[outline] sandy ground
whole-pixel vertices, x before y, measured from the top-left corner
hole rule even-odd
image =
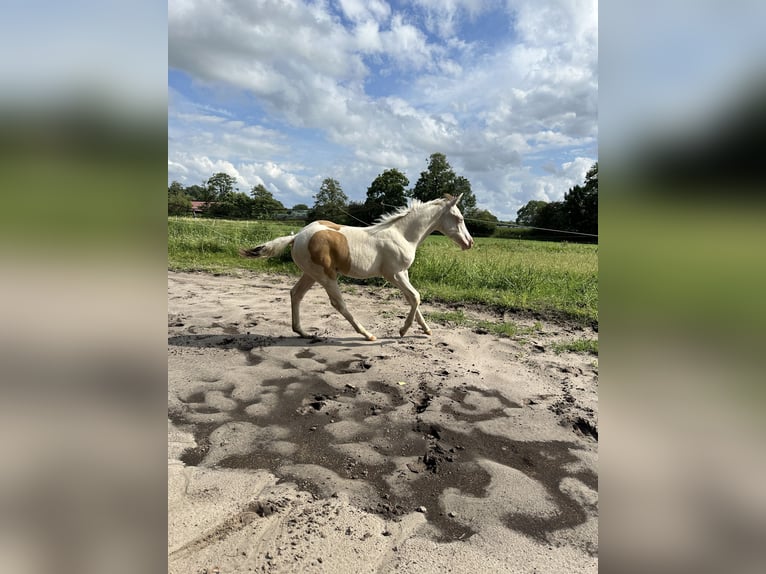
[[[252,274],[236,277],[170,272],[168,278],[168,571],[172,573],[291,572],[502,572],[555,573],[596,572],[598,563],[597,392],[598,363],[594,356],[553,352],[553,342],[598,335],[588,329],[547,323],[533,333],[509,339],[468,327],[432,323],[433,337],[414,329],[404,338],[397,336],[407,309],[399,292],[389,288],[346,286],[343,293],[350,310],[379,340],[365,342],[330,305],[322,288],[311,288],[302,305],[303,326],[318,335],[315,339],[297,339],[290,329],[289,291],[293,278]],[[463,309],[470,318],[501,320],[488,312]],[[505,318],[530,327],[535,321],[510,315]],[[448,308],[424,304],[425,313]]]

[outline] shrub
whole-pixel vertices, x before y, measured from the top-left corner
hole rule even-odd
[[[488,237],[493,234],[497,226],[498,218],[487,210],[474,210],[466,214],[466,226],[473,237]]]

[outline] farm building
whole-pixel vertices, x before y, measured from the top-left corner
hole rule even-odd
[[[192,215],[196,217],[196,216],[201,214],[208,209],[214,202],[191,201],[191,207]]]

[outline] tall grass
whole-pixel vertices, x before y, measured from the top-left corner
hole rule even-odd
[[[558,243],[513,239],[477,238],[474,249],[463,252],[446,237],[436,235],[428,238],[421,246],[410,272],[411,280],[425,301],[466,302],[489,305],[502,309],[533,311],[545,316],[554,316],[585,322],[598,322],[597,245]],[[224,273],[244,269],[298,274],[298,270],[287,255],[274,259],[243,259],[238,254],[238,249],[257,245],[276,237],[298,231],[300,226],[271,222],[214,220],[210,219],[168,218],[168,267],[175,270],[199,270]]]
[[[168,267],[173,270],[190,271],[229,272],[240,269],[264,270],[297,273],[297,269],[289,256],[289,251],[282,257],[274,259],[248,259],[240,257],[238,249],[252,247],[277,237],[298,231],[302,226],[273,222],[251,221],[238,221],[214,219],[197,219],[185,217],[168,217]]]
[[[532,310],[546,315],[558,314],[571,318],[598,321],[597,245],[593,245],[487,238],[478,238],[474,249],[460,252],[447,237],[431,236],[421,247],[410,271],[411,281],[416,285],[424,299],[440,299],[488,304],[503,308]]]

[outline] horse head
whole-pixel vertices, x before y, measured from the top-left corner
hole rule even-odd
[[[466,227],[464,218],[457,205],[463,195],[463,193],[456,197],[450,195],[446,195],[443,201],[447,203],[436,227],[436,229],[451,239],[460,247],[464,250],[470,249],[475,242]]]

